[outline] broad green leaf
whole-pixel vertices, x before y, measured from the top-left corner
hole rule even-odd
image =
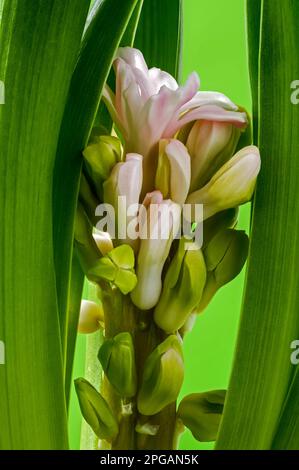
[[[248,51],[249,66],[252,100],[252,110],[253,142],[257,145],[258,133],[258,70],[259,60],[260,38],[261,9],[262,0],[247,0],[246,4],[247,22]]]
[[[64,356],[66,349],[67,325],[68,324],[67,315],[69,295],[74,219],[77,200],[82,159],[81,153],[86,145],[99,104],[103,86],[107,78],[114,54],[134,8],[138,0],[104,0],[98,3],[98,7],[85,33],[79,57],[72,79],[60,133],[54,172],[53,195],[53,212],[55,223],[53,228],[54,250],[54,257],[56,269],[56,280],[63,350]]]
[[[2,17],[0,37],[0,78],[5,84],[5,105],[0,105],[0,142],[1,147],[0,170],[0,215],[2,223],[0,234],[0,272],[1,285],[0,312],[0,338],[5,342],[6,354],[6,365],[0,365],[0,414],[1,418],[0,449],[62,449],[67,447],[67,428],[61,351],[52,245],[52,176],[58,137],[71,76],[76,60],[89,3],[78,0],[60,0],[27,2],[23,0],[6,0]]]
[[[141,50],[149,67],[157,67],[167,71],[176,78],[180,79],[180,65],[181,47],[182,25],[182,0],[144,0],[136,35],[134,46]]]
[[[298,296],[299,272],[298,268],[299,250],[298,238],[299,218],[298,192],[299,182],[298,152],[299,144],[298,132],[299,124],[299,107],[291,103],[291,82],[299,76],[299,56],[289,52],[297,49],[299,41],[297,20],[299,13],[299,3],[291,0],[280,2],[263,0],[259,84],[259,111],[259,144],[262,161],[262,167],[257,186],[253,215],[247,277],[242,315],[233,370],[217,445],[217,449],[270,449],[278,425],[293,373],[293,367],[290,360],[290,343],[299,336]]]
[[[68,329],[66,361],[66,372],[65,376],[66,384],[65,382],[66,402],[68,406],[71,384],[72,371],[73,365],[73,361],[75,350],[76,338],[77,334],[78,318],[80,310],[82,291],[83,291],[84,275],[75,251],[74,250],[72,260],[70,288],[70,295],[68,315]]]
[[[289,391],[283,411],[275,437],[272,445],[272,449],[289,450],[298,450],[299,446],[299,392],[298,394],[299,386],[299,367],[297,366],[294,378],[290,387]]]

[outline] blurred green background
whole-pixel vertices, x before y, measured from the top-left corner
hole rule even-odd
[[[201,78],[201,90],[219,91],[225,93],[235,102],[250,111],[251,105],[247,60],[245,17],[245,0],[183,0],[184,7],[183,62],[183,80],[195,69]],[[237,278],[219,291],[203,315],[199,317],[193,331],[187,335],[184,345],[185,359],[185,380],[180,397],[190,393],[227,388],[231,368],[238,325],[244,279],[244,270]],[[70,414],[70,445],[72,449],[79,449],[81,416],[76,398],[72,392]],[[73,377],[84,376],[85,336],[78,336]],[[180,440],[180,449],[213,449],[213,443],[198,443],[187,429]],[[249,223],[249,204],[241,209],[239,227],[247,230]]]

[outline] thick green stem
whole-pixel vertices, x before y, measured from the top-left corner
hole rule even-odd
[[[103,379],[101,392],[107,400],[118,419],[120,424],[120,431],[117,437],[112,443],[112,449],[125,449],[129,450],[142,449],[153,449],[172,450],[174,441],[176,408],[175,403],[168,406],[159,413],[153,416],[143,416],[138,413],[135,396],[128,402],[123,402],[106,378]],[[138,387],[140,386],[146,359],[153,350],[165,337],[165,333],[154,324],[151,311],[145,312],[138,310],[131,301],[130,296],[123,296],[118,289],[105,286],[103,289],[103,302],[105,314],[105,334],[106,338],[111,338],[121,332],[127,331],[131,333],[134,340],[137,372],[138,376]],[[155,436],[140,433],[135,430],[137,424],[142,425],[146,423],[154,426],[158,429]],[[131,414],[127,414],[129,408]]]

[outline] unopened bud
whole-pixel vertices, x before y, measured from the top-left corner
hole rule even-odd
[[[81,305],[78,326],[78,332],[86,334],[95,332],[96,331],[104,326],[104,314],[102,305],[100,305],[92,301],[82,300]]]
[[[100,259],[101,254],[94,239],[92,235],[92,227],[88,218],[81,203],[78,203],[75,218],[75,228],[74,237],[79,259],[82,268],[85,274],[86,274],[91,267]]]
[[[250,146],[242,149],[220,168],[208,183],[202,188],[190,194],[187,200],[188,204],[203,204],[203,211],[204,221],[218,212],[234,207],[238,206],[250,200],[252,196],[255,187],[256,179],[260,169],[260,156],[257,147]]]
[[[185,201],[189,191],[191,174],[190,161],[190,157],[185,146],[180,141],[173,139],[169,140],[161,140],[159,144],[159,151],[158,164],[155,181],[155,185],[156,189],[161,191],[164,199],[170,199],[179,204],[183,204]]]
[[[123,397],[131,397],[135,395],[136,391],[136,386],[137,380],[136,375],[135,356],[134,347],[131,334],[127,332],[122,332],[115,336],[114,338],[105,340],[99,351],[98,358],[109,381],[120,395]]]
[[[218,289],[235,278],[239,274],[245,263],[247,258],[249,243],[248,237],[244,231],[242,231],[231,229],[224,229],[217,234],[209,243],[204,251],[204,255],[208,272],[206,283],[201,300],[196,311],[202,311],[208,304]]]
[[[204,258],[201,250],[185,250],[185,240],[181,239],[178,250],[169,267],[164,281],[162,293],[154,312],[154,320],[159,327],[168,333],[173,332],[181,328],[191,314],[195,307],[200,301],[206,280],[206,268]]]
[[[93,237],[96,243],[98,248],[103,256],[113,249],[113,243],[109,233],[101,231],[98,231],[93,234]]]
[[[137,406],[140,413],[144,415],[153,415],[159,412],[165,407],[171,403],[176,401],[183,382],[184,372],[184,367],[181,343],[175,335],[171,335],[152,352],[145,363],[141,386],[137,399]]]
[[[234,152],[241,133],[241,130],[229,122],[223,122],[199,120],[194,123],[187,140],[186,145],[191,158],[191,182],[190,191],[194,191],[200,188],[206,184],[217,170],[232,156]]]
[[[84,149],[83,153],[86,165],[87,171],[94,184],[98,197],[102,200],[102,187],[103,183],[109,176],[114,165],[121,160],[121,152],[122,154],[121,144],[118,138],[106,135],[102,135],[97,138],[96,142],[89,145]]]
[[[172,241],[176,235],[180,225],[181,209],[179,205],[174,203],[170,200],[164,200],[160,192],[156,191],[147,195],[151,202],[149,205],[145,204],[146,208],[142,206],[145,212],[144,220],[140,220],[140,230],[143,234],[143,227],[147,228],[146,236],[141,240],[137,263],[137,268],[136,272],[138,281],[135,289],[131,294],[132,302],[139,308],[143,310],[147,310],[153,307],[157,304],[162,288],[162,282],[161,277],[164,264],[168,256]]]
[[[75,379],[75,387],[78,398],[81,411],[84,418],[93,430],[97,437],[110,441],[116,437],[118,433],[118,424],[107,402],[101,395],[89,382],[82,378]]]
[[[201,442],[207,442],[216,440],[221,419],[224,405],[226,390],[216,390],[210,392],[191,394],[185,397],[181,402],[179,406],[177,416],[190,431],[193,434],[194,438]]]

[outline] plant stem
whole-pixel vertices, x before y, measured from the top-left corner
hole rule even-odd
[[[116,439],[112,443],[112,450],[123,449],[131,450],[142,449],[153,449],[169,450],[173,448],[176,418],[176,408],[175,403],[168,406],[154,416],[144,416],[139,414],[136,405],[136,397],[134,397],[127,402],[122,402],[121,398],[113,388],[105,377],[102,383],[101,392],[109,404],[116,416],[119,416],[120,431]],[[131,333],[134,341],[137,372],[138,378],[138,389],[140,386],[146,359],[156,346],[161,343],[165,337],[165,333],[154,324],[151,311],[141,311],[135,307],[131,301],[130,296],[123,296],[118,289],[106,285],[102,287],[103,296],[102,298],[105,314],[105,338],[111,338],[121,332],[127,331]],[[135,430],[137,424],[142,425],[146,423],[154,426],[158,429],[155,436],[140,433]],[[131,414],[126,414],[126,405],[131,408]]]

